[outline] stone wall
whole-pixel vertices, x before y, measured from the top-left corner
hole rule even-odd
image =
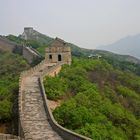
[[[18,100],[19,106],[19,117],[20,115],[19,122],[19,135],[23,140],[26,133],[26,130],[23,129],[22,119],[23,121],[24,117],[23,119],[23,114],[22,107],[24,103],[24,96],[22,92],[21,93],[22,86],[21,88],[22,79],[26,77],[27,76],[29,76],[34,73],[38,71],[40,72],[40,76],[38,80],[39,81],[39,85],[43,99],[43,102],[47,117],[50,124],[54,131],[56,131],[63,139],[68,140],[91,140],[91,139],[86,137],[73,132],[64,128],[57,123],[54,118],[52,114],[48,105],[47,99],[44,88],[43,83],[43,78],[47,75],[53,76],[57,75],[60,71],[62,66],[64,63],[58,63],[54,65],[55,64],[49,66],[49,69],[45,69],[42,71],[40,71],[40,68],[41,66],[46,64],[46,61],[44,60],[39,64],[29,70],[22,72],[19,83],[19,96]]]
[[[1,36],[0,37],[0,50],[5,51],[13,52],[11,51],[13,51],[15,47],[15,43],[14,45],[13,43],[9,41],[5,38]]]
[[[23,99],[21,89],[22,88],[21,83],[22,85],[23,72],[22,72],[19,79],[19,89],[18,102],[18,111],[19,115],[18,124],[18,135],[20,136],[21,140],[25,139],[24,138],[24,132],[22,126],[23,126],[22,121],[22,117],[23,119],[22,115],[23,115],[22,111],[22,107]]]
[[[20,137],[14,135],[8,134],[4,134],[0,133],[0,140],[20,140]]]
[[[16,53],[23,56],[28,62],[30,64],[34,63],[37,64],[42,58],[42,57],[36,50],[31,47],[24,46],[17,44],[16,43],[9,40],[4,37],[0,36],[0,50],[8,52],[11,52]]]
[[[47,102],[47,97],[45,93],[44,85],[43,84],[43,80],[46,75],[55,76],[60,72],[62,65],[62,63],[57,65],[56,66],[51,68],[48,72],[49,73],[45,73],[39,78],[39,82],[43,98],[44,102],[44,106],[46,111],[46,115],[48,116],[49,122],[53,129],[65,140],[91,140],[90,138],[86,137],[71,131],[67,129],[66,129],[58,124],[55,120],[49,107],[48,100]]]
[[[23,46],[22,54],[24,58],[28,61],[28,63],[32,64],[34,61],[37,61],[41,59],[41,56],[35,51],[29,47]]]
[[[45,56],[47,63],[53,63],[62,62],[66,64],[69,64],[70,66],[71,62],[71,50],[67,43],[62,40],[58,38],[56,38],[50,45],[47,49],[46,47],[46,52]]]

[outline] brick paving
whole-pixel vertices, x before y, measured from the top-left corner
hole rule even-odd
[[[22,86],[21,84],[22,90],[21,89],[23,97],[22,107],[23,119],[22,121],[25,132],[25,140],[27,139],[36,140],[62,140],[62,138],[53,130],[48,121],[47,115],[46,115],[44,106],[43,105],[43,100],[40,89],[38,79],[40,75],[40,69],[41,71],[41,72],[47,68],[48,67],[44,65],[37,71],[36,71],[28,76],[22,78]]]

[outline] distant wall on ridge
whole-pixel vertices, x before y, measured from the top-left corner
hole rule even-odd
[[[35,50],[31,47],[20,45],[15,43],[11,41],[10,41],[4,37],[2,36],[0,36],[0,50],[3,51],[16,53],[23,56],[28,62],[29,64],[33,64],[33,63],[35,64],[39,62],[42,58],[42,56]]]

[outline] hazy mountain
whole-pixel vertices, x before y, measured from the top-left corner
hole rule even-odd
[[[128,36],[119,40],[116,42],[115,43],[104,46],[101,46],[97,47],[97,49],[106,50],[121,54],[130,55],[135,57],[140,58],[140,34],[133,36]]]

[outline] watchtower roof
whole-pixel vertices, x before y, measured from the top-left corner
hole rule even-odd
[[[24,30],[33,30],[33,27],[24,27]]]
[[[63,40],[57,37],[56,37],[54,41],[51,43],[49,47],[68,47],[68,44]]]
[[[57,37],[54,39],[60,42],[64,43],[65,41]]]

